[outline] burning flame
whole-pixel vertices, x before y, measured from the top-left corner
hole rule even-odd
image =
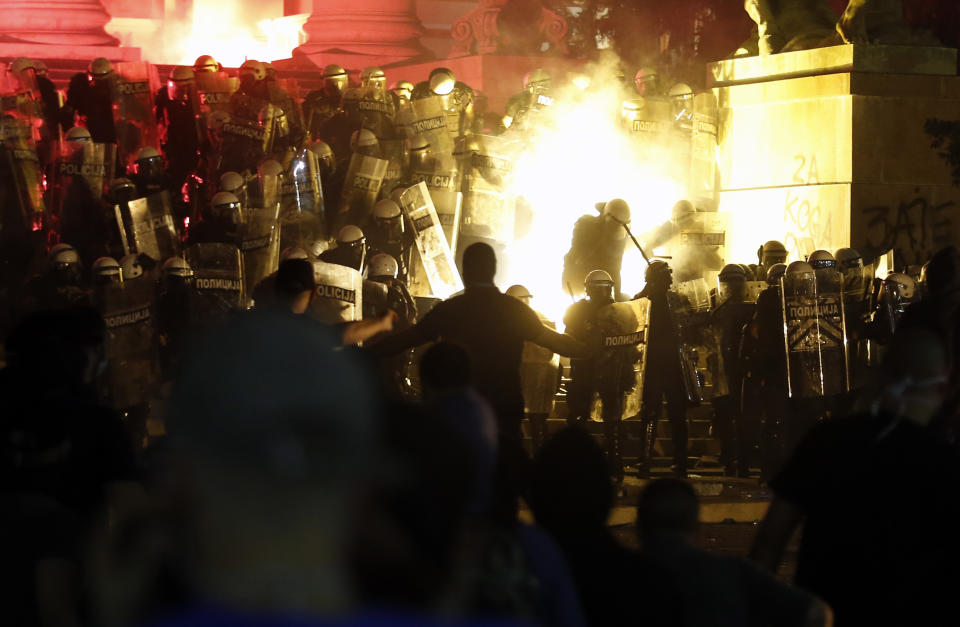
[[[673,204],[684,196],[685,188],[664,171],[668,160],[661,155],[648,154],[639,140],[632,136],[619,119],[622,95],[616,86],[588,91],[571,88],[567,94],[561,93],[550,110],[547,123],[537,129],[516,162],[510,191],[526,200],[534,214],[528,233],[509,247],[509,277],[505,285],[522,284],[533,294],[532,307],[560,325],[565,311],[573,301],[562,284],[563,257],[569,249],[574,222],[585,214],[598,215],[594,204],[620,197],[631,206],[631,230],[637,237],[669,219]],[[642,289],[646,262],[628,238],[622,271],[622,291],[630,296]],[[593,85],[614,85],[613,80],[593,81]]]
[[[243,20],[242,15],[221,3],[203,2],[194,2],[192,30],[189,35],[178,42],[178,64],[191,65],[199,55],[210,54],[225,67],[237,67],[248,59],[267,61],[290,58],[293,49],[301,43],[303,25],[309,16],[305,14],[260,20],[254,23]]]

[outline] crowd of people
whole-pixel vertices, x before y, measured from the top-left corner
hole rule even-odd
[[[5,613],[15,625],[555,625],[795,625],[924,623],[949,607],[956,560],[957,376],[960,249],[944,247],[922,267],[886,273],[883,258],[851,249],[811,251],[798,260],[776,239],[762,244],[755,263],[727,263],[703,208],[681,199],[667,222],[648,233],[631,233],[629,204],[610,198],[576,222],[559,280],[575,301],[560,322],[533,311],[526,286],[497,287],[507,228],[520,212],[502,183],[510,162],[502,144],[528,131],[552,103],[550,75],[534,70],[502,116],[477,114],[482,98],[443,67],[419,85],[401,81],[388,90],[382,69],[367,68],[353,87],[343,67],[324,68],[324,87],[304,99],[266,63],[246,62],[234,78],[206,55],[191,68],[176,67],[163,89],[151,64],[95,61],[59,96],[40,63],[18,58],[3,76],[0,151],[0,288],[5,367],[0,373],[0,472],[8,553]],[[701,460],[688,449],[688,413],[697,405],[709,407],[725,471],[762,480],[775,493],[748,560],[713,557],[695,546],[699,499],[686,478]],[[639,441],[638,476],[661,476],[657,457],[672,457],[672,475],[647,481],[636,504],[639,552],[619,545],[605,523],[626,474],[629,441]],[[648,261],[643,291],[624,295],[620,266],[634,244]],[[639,71],[632,95],[650,103],[688,102],[688,92],[660,94],[650,70]],[[775,577],[788,542],[803,524],[795,587]],[[601,443],[586,428],[594,419],[603,423]],[[663,413],[670,423],[669,439],[657,435]],[[537,524],[519,522],[525,506]]]

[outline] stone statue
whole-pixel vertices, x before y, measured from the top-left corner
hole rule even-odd
[[[929,46],[939,44],[935,37],[926,31],[912,27],[904,20],[902,0],[849,0],[846,10],[839,19],[826,0],[745,0],[745,10],[758,27],[756,40],[749,41],[742,47],[747,53],[763,55],[849,43]]]

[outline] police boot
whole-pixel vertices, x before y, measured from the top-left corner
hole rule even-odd
[[[603,423],[607,462],[610,475],[619,483],[623,482],[624,472],[622,454],[621,430],[622,422],[607,421]]]
[[[646,414],[641,417],[640,434],[640,451],[637,466],[638,476],[644,478],[650,476],[654,449],[656,438],[656,416]]]

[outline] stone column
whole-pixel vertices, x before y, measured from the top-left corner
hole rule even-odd
[[[294,51],[294,56],[307,57],[319,67],[327,63],[337,63],[353,69],[368,65],[383,65],[423,56],[428,53],[418,42],[424,30],[416,15],[415,0],[314,0],[312,13],[303,28],[309,40]]]
[[[119,41],[105,32],[104,27],[111,17],[99,0],[0,0],[0,43],[17,43],[41,45],[80,46],[119,46]]]

